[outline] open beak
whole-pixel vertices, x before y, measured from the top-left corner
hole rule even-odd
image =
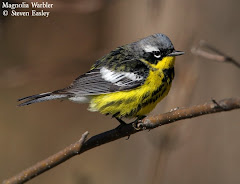
[[[182,51],[177,51],[175,50],[171,53],[167,55],[170,56],[176,56],[183,55],[185,53]]]

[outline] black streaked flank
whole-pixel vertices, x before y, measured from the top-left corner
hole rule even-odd
[[[174,77],[174,68],[169,68],[171,69],[167,69],[163,70],[164,76],[162,80],[162,84],[154,91],[150,94],[149,92],[145,94],[142,98],[142,103],[139,104],[136,108],[132,109],[130,113],[126,115],[126,117],[130,117],[135,114],[143,108],[152,103],[156,102],[166,91],[168,85],[170,85]],[[147,99],[149,100],[144,100]]]
[[[170,84],[174,78],[175,74],[173,66],[172,68],[166,69],[163,70],[164,76],[163,80],[161,81],[166,82],[169,84]]]
[[[155,91],[153,91],[151,95],[154,96],[160,92],[164,86],[166,84],[162,83]]]
[[[124,105],[125,103],[126,105],[133,102],[137,100],[136,98],[132,97],[133,98],[129,98],[124,101]]]
[[[145,93],[142,97],[142,101],[143,101],[149,97],[151,95],[149,91]]]

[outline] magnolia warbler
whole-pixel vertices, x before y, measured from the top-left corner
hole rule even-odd
[[[169,38],[163,34],[155,34],[137,41],[117,48],[101,58],[93,65],[89,71],[75,79],[70,86],[59,90],[34,95],[19,99],[18,101],[25,101],[18,106],[23,106],[38,102],[40,102],[57,99],[67,99],[74,102],[81,103],[89,103],[89,111],[98,111],[103,114],[107,115],[111,115],[117,119],[120,123],[124,123],[123,118],[135,118],[139,119],[149,113],[169,92],[174,75],[174,70],[175,56],[184,54],[184,52],[175,50],[173,45]]]

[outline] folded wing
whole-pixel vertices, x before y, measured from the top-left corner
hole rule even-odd
[[[80,76],[76,79],[74,81],[69,87],[62,90],[57,91],[55,92],[62,93],[70,93],[74,94],[78,96],[82,96],[95,95],[102,94],[119,91],[127,90],[135,88],[143,84],[146,78],[146,73],[143,75],[137,71],[133,72],[115,71],[107,68],[107,67],[103,67],[99,69],[94,69],[90,71],[85,74]]]

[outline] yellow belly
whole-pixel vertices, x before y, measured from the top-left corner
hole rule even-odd
[[[158,102],[160,102],[168,93],[170,89],[172,80],[174,76],[174,71],[173,67],[174,63],[174,57],[168,57],[157,65],[151,67],[155,68],[154,70],[150,70],[149,75],[144,84],[134,89],[129,90],[97,95],[92,97],[89,107],[89,111],[98,111],[103,114],[109,114],[119,118],[125,117],[130,118],[142,116],[147,114],[154,109]],[[165,69],[173,72],[167,74],[162,71]]]

